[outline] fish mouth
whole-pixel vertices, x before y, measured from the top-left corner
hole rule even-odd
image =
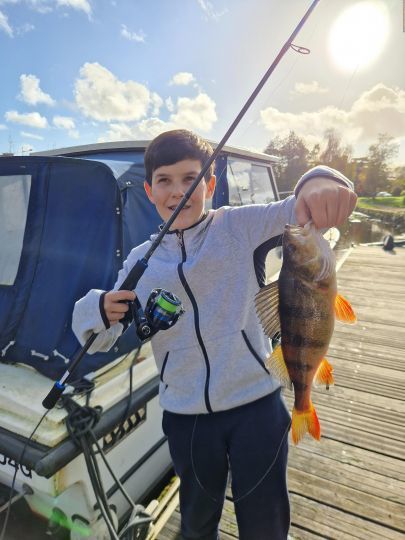
[[[290,238],[294,237],[295,238],[304,237],[308,235],[310,231],[310,225],[309,227],[307,223],[305,226],[303,226],[292,224],[287,224],[286,223],[284,232],[285,236]]]

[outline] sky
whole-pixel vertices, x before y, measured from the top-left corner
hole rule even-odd
[[[166,129],[188,128],[211,140],[220,140],[310,5],[308,0],[0,0],[0,151],[26,155],[30,152],[108,141],[150,139]],[[405,165],[405,33],[403,29],[404,0],[321,0],[293,43],[311,50],[309,54],[288,51],[229,140],[229,144],[262,152],[274,136],[284,137],[293,129],[309,146],[322,141],[325,129],[336,128],[344,144],[351,145],[354,157],[363,157],[381,132],[392,136],[400,148],[393,165]]]

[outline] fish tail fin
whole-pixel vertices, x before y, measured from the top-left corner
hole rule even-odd
[[[291,389],[292,385],[291,381],[284,358],[281,346],[279,343],[274,349],[272,353],[266,360],[265,365],[274,376],[285,386]]]
[[[321,435],[320,424],[314,407],[311,401],[310,404],[310,409],[303,411],[298,411],[294,406],[292,414],[292,440],[296,446],[306,433],[309,433],[314,439],[319,440]]]
[[[329,386],[334,384],[333,369],[332,365],[328,361],[325,357],[324,357],[319,366],[314,378],[315,383],[320,384],[324,384],[328,390]]]
[[[356,322],[357,318],[349,301],[345,299],[341,294],[337,294],[335,300],[335,316],[337,320],[347,323],[352,324]]]

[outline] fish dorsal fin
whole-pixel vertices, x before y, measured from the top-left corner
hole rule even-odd
[[[260,290],[255,297],[255,304],[257,313],[265,333],[269,338],[273,338],[276,334],[280,332],[280,323],[278,306],[279,302],[278,285],[278,281],[274,281],[260,289]]]
[[[358,320],[350,304],[344,297],[337,293],[335,300],[335,313],[336,319],[342,322],[353,324]]]

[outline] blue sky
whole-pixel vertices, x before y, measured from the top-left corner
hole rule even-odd
[[[308,0],[83,0],[0,0],[0,63],[2,75],[0,90],[0,152],[28,153],[29,149],[39,150],[114,140],[149,139],[166,129],[185,126],[215,141],[220,139],[310,4]],[[286,134],[292,128],[311,145],[320,140],[326,128],[333,127],[340,132],[345,143],[352,145],[355,157],[364,155],[380,133],[389,133],[401,147],[395,163],[405,165],[405,34],[402,27],[403,0],[322,0],[294,42],[311,49],[309,56],[289,51],[232,137],[229,143],[261,151],[272,137]]]

